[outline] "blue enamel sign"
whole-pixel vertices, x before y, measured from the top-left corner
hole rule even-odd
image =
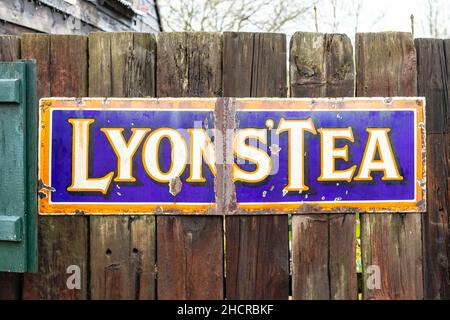
[[[238,213],[262,213],[347,212],[404,212],[425,210],[425,167],[424,163],[425,141],[424,100],[420,98],[276,99],[83,99],[49,98],[40,101],[40,214],[109,214],[122,213],[145,214],[186,213],[193,214],[227,214],[217,209],[220,201],[232,201],[223,197],[232,197]],[[229,185],[227,195],[217,191]]]

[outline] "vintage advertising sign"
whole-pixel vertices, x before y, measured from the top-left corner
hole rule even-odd
[[[421,98],[342,98],[338,99],[218,98],[151,99],[57,98],[45,98],[40,101],[39,172],[40,214],[214,214],[344,212],[425,212],[425,100]]]

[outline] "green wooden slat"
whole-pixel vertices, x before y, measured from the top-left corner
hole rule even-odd
[[[37,159],[38,133],[38,113],[36,81],[36,66],[35,61],[28,60],[22,62],[26,64],[26,90],[27,94],[26,113],[26,125],[27,131],[26,135],[27,165],[27,181],[26,185],[27,199],[26,219],[27,225],[27,272],[38,272],[38,253],[37,222],[38,211],[37,202],[38,158]]]
[[[11,80],[17,80],[21,83],[26,83],[26,75],[27,65],[23,62],[4,62],[0,64],[0,79],[4,79],[0,84],[0,96],[7,100],[0,103],[0,135],[1,139],[0,156],[0,217],[4,219],[10,219],[11,216],[22,219],[26,222],[27,196],[26,186],[27,180],[26,127],[26,94],[25,90],[19,90],[15,97],[11,98]],[[15,272],[27,272],[27,227],[25,222],[21,231],[21,235],[16,237],[22,239],[22,241],[0,241],[0,271]]]
[[[13,103],[20,103],[20,80],[18,79],[0,79],[0,106],[2,105],[1,104],[6,102]]]
[[[0,215],[0,241],[13,241],[15,242],[23,240],[23,218],[16,216],[6,216]]]

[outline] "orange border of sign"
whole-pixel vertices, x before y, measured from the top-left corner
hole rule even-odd
[[[425,98],[419,97],[407,97],[385,98],[322,98],[318,99],[304,98],[234,98],[237,111],[250,110],[331,110],[329,111],[360,109],[366,110],[399,109],[405,109],[414,110],[416,115],[416,169],[415,201],[392,202],[384,201],[372,201],[350,202],[340,201],[320,202],[272,203],[264,202],[255,204],[243,203],[238,204],[239,214],[287,214],[343,212],[341,213],[370,212],[426,212],[426,171]],[[51,110],[58,109],[116,109],[120,110],[133,109],[147,110],[152,109],[164,110],[183,109],[201,109],[214,110],[217,99],[213,98],[137,98],[83,98],[44,98],[40,100],[39,161],[39,177],[41,184],[39,202],[39,214],[67,215],[84,214],[131,214],[135,215],[144,214],[223,214],[215,212],[216,203],[191,204],[187,203],[156,203],[142,204],[120,203],[78,203],[73,204],[51,203],[48,196],[52,187],[48,185],[50,180],[51,124]]]

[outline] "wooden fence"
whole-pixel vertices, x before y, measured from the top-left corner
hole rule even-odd
[[[219,33],[93,33],[88,36],[28,34],[0,37],[0,60],[37,59],[38,96],[177,97],[289,97],[390,96],[427,96],[427,138],[428,212],[424,214],[360,214],[362,274],[358,277],[356,266],[356,214],[310,214],[289,216],[81,216],[39,217],[39,244],[40,266],[38,274],[0,274],[0,298],[21,299],[286,299],[375,299],[450,299],[449,176],[450,40],[428,39],[413,39],[410,33],[366,33],[355,35],[355,55],[350,38],[340,34],[296,33],[291,40],[287,57],[286,36],[280,33]],[[81,268],[81,290],[68,290],[66,268],[74,264]],[[371,289],[366,285],[371,265],[380,266],[381,289]],[[289,223],[292,227],[292,239],[289,245]]]

